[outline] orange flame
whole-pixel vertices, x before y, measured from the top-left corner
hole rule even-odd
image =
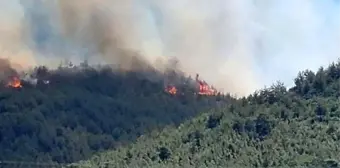
[[[164,90],[170,94],[174,95],[177,94],[177,88],[174,86],[169,86]]]
[[[204,84],[199,83],[199,93],[197,94],[204,95],[209,95],[209,96],[213,95],[217,95],[217,91],[209,86],[210,85]]]
[[[213,95],[217,95],[217,90],[212,87],[211,87],[204,81],[202,81],[198,79],[199,75],[197,73],[196,77],[196,81],[199,85],[199,90],[198,94],[203,95],[207,95],[211,96]]]
[[[209,96],[215,96],[219,94],[217,90],[212,86],[209,86],[205,81],[199,80],[199,75],[197,74],[196,76],[197,88],[196,92],[194,94],[204,95]],[[178,91],[176,87],[172,85],[168,85],[165,89],[165,93],[166,92],[170,94],[174,95],[178,94]],[[185,93],[181,93],[182,95]]]
[[[7,86],[15,88],[21,88],[22,87],[21,82],[21,80],[17,77],[12,77],[12,78],[7,84]]]

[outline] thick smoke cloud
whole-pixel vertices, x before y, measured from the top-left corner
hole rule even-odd
[[[336,61],[339,56],[340,34],[340,8],[339,1],[333,0],[299,0],[258,1],[240,0],[174,0],[170,1],[150,0],[29,0],[16,1],[0,2],[1,8],[7,8],[1,12],[0,33],[0,46],[2,50],[1,57],[5,55],[23,67],[43,63],[51,66],[66,58],[73,62],[78,62],[88,58],[91,63],[104,63],[117,64],[125,68],[135,67],[131,64],[134,57],[147,61],[156,66],[161,67],[158,58],[177,57],[181,64],[181,68],[193,76],[197,71],[205,80],[226,91],[242,95],[250,92],[265,85],[269,85],[276,80],[281,80],[290,85],[298,70],[307,69],[315,70],[322,65],[326,65],[331,61]],[[12,19],[6,19],[9,14]]]

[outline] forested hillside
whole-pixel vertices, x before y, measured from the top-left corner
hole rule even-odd
[[[118,146],[126,144],[134,140],[139,136],[152,130],[160,129],[167,125],[176,125],[217,104],[216,97],[202,97],[192,94],[170,95],[164,91],[164,82],[167,77],[151,69],[138,72],[131,71],[125,72],[119,72],[108,67],[93,68],[85,65],[72,67],[61,66],[56,70],[50,70],[45,67],[38,67],[29,73],[31,80],[22,80],[21,84],[11,87],[5,83],[0,86],[0,161],[20,161],[69,163],[88,158],[94,153],[109,149],[113,149]],[[182,82],[190,79],[173,73],[172,78]],[[183,85],[183,90],[192,91],[191,85]],[[13,69],[2,70],[3,72],[15,74]]]
[[[340,149],[340,104],[339,100],[340,90],[340,62],[336,62],[325,69],[321,67],[316,73],[308,70],[299,73],[295,80],[295,87],[287,89],[280,81],[269,88],[263,89],[249,96],[225,103],[221,109],[213,109],[177,127],[167,127],[162,131],[140,137],[137,142],[110,152],[105,152],[90,159],[73,165],[96,167],[102,166],[122,168],[149,167],[159,168],[166,167],[172,168],[179,167],[339,167]]]

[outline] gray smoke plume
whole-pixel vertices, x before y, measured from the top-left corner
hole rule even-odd
[[[196,72],[209,83],[224,91],[242,95],[247,94],[265,85],[269,85],[276,80],[280,80],[290,85],[298,71],[308,68],[314,70],[320,66],[336,60],[339,55],[340,33],[340,5],[338,0],[326,0],[322,1],[312,0],[279,0],[275,1],[239,0],[175,0],[169,1],[153,0],[22,0],[13,0],[0,3],[0,8],[4,8],[0,22],[0,37],[1,57],[10,58],[11,62],[16,63],[24,68],[40,64],[55,66],[65,59],[77,63],[87,59],[91,63],[104,63],[113,64],[125,69],[135,68],[134,60],[138,59],[148,62],[159,69],[164,67],[162,61],[170,57],[175,57],[179,59],[181,69],[193,76]]]

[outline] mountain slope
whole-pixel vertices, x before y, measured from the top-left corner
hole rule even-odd
[[[44,67],[39,67],[34,72],[35,77],[40,79],[36,85],[23,81],[21,88],[0,87],[0,161],[21,161],[71,163],[79,160],[88,158],[93,154],[97,152],[118,147],[134,140],[139,136],[152,130],[159,129],[167,125],[177,125],[187,119],[216,104],[216,99],[212,97],[207,98],[194,96],[190,94],[180,95],[170,95],[164,92],[163,75],[153,71],[147,72],[132,72],[121,73],[105,67],[98,70],[90,67],[82,69],[63,67],[57,70],[49,70]]]
[[[137,142],[126,147],[120,148],[114,151],[102,153],[89,160],[73,164],[76,165],[98,167],[104,164],[108,167],[185,167],[311,167],[340,167],[337,159],[340,158],[340,105],[339,101],[340,71],[340,62],[331,65],[326,69],[320,68],[317,73],[308,70],[301,72],[295,80],[295,86],[288,90],[281,83],[277,83],[271,87],[264,89],[247,97],[225,103],[223,109],[213,109],[183,124],[177,128],[169,127],[159,133],[155,133],[139,138]]]

